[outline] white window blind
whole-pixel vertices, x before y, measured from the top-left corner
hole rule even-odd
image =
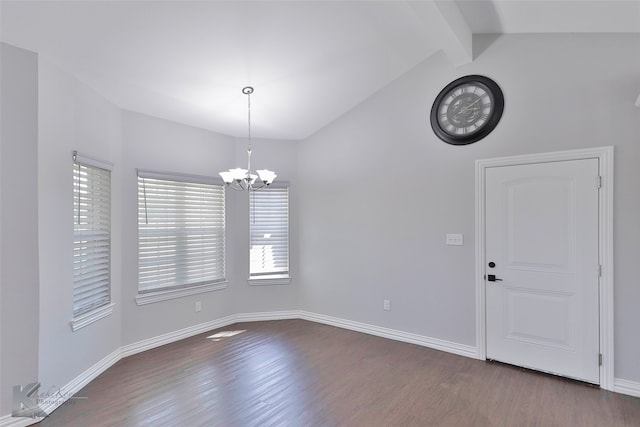
[[[212,183],[212,179],[201,177],[163,174],[143,171],[138,171],[138,240],[139,254],[138,281],[140,293],[188,287],[225,281],[225,203],[224,186]]]
[[[111,243],[110,239],[111,207],[111,164],[96,160],[74,153],[73,176],[74,214],[73,285],[73,313],[76,317],[110,303],[110,263]]]
[[[289,272],[289,192],[287,187],[272,186],[250,193],[250,277],[256,278],[262,276],[288,276]]]

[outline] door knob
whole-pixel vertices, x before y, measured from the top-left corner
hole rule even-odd
[[[487,275],[487,280],[491,282],[500,281],[502,281],[502,279],[496,278],[496,276],[492,274],[488,274],[490,275]]]

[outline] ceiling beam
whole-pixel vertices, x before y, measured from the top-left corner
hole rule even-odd
[[[420,2],[409,2],[411,7],[424,26],[429,35],[439,42],[442,49],[454,66],[459,66],[473,62],[472,36],[472,32],[469,26],[455,2],[451,1],[422,1]]]

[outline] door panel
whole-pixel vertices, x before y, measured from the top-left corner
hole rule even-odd
[[[571,324],[573,309],[573,300],[572,295],[555,292],[510,287],[504,286],[505,298],[505,308],[506,338],[534,344],[542,345],[574,351],[572,329],[567,326]],[[538,313],[544,313],[546,315],[538,318]]]
[[[539,177],[535,178],[519,179],[511,182],[503,183],[503,202],[507,210],[506,217],[509,222],[506,224],[505,237],[507,260],[506,268],[525,269],[535,271],[569,272],[575,252],[573,246],[575,225],[573,221],[575,217],[575,189],[572,180],[562,177]],[[545,233],[537,232],[544,229]]]
[[[486,262],[496,262],[495,268],[486,267],[486,274],[495,275],[500,281],[486,283],[487,358],[549,372],[599,384],[598,241],[598,159],[579,160],[487,168],[486,173]]]

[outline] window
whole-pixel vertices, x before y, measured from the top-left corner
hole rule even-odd
[[[226,283],[225,274],[225,199],[224,186],[216,183],[213,178],[184,175],[172,175],[138,170],[138,283],[139,293],[138,304],[142,304],[185,295],[223,288],[220,284]],[[165,296],[149,298],[141,297],[146,293],[157,294],[160,290]]]
[[[111,286],[111,266],[110,262],[111,246],[111,171],[112,165],[74,152],[73,175],[73,212],[74,234],[73,259],[73,319],[71,325],[74,331],[111,313],[112,309],[110,290]]]
[[[289,192],[288,187],[275,185],[258,191],[250,192],[250,280],[255,280],[254,284],[275,284],[288,283],[289,275]]]

